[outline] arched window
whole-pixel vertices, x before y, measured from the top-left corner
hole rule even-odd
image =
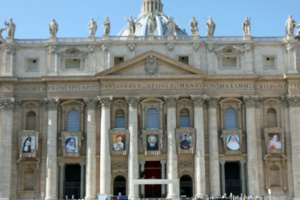
[[[120,129],[125,129],[125,112],[121,109],[120,109],[116,111],[115,114],[115,128]]]
[[[35,180],[34,171],[32,168],[28,168],[28,170],[27,168],[24,174],[24,191],[34,191]]]
[[[147,110],[146,121],[146,129],[149,130],[153,129],[155,130],[159,129],[159,115],[157,109],[153,108],[151,108]]]
[[[185,175],[180,178],[180,196],[183,197],[192,197],[193,195],[193,182],[191,176],[187,175]]]
[[[270,127],[277,127],[277,114],[275,109],[271,108],[269,110],[268,108],[267,115],[267,126]]]
[[[35,112],[31,111],[27,113],[26,118],[26,130],[36,130],[36,116]]]
[[[116,196],[120,195],[118,194],[125,195],[126,195],[126,181],[125,177],[121,176],[117,176],[114,180],[113,184],[114,188],[114,190],[113,194]]]
[[[182,109],[180,112],[180,128],[189,128],[190,126],[190,113],[188,109]]]
[[[79,112],[75,110],[72,110],[68,112],[67,117],[67,131],[70,132],[79,132],[80,130],[80,114]]]
[[[229,108],[225,110],[224,119],[224,124],[225,130],[234,129],[238,128],[237,127],[237,118],[235,109],[231,108]]]

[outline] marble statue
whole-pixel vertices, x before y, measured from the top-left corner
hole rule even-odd
[[[96,22],[95,22],[93,18],[92,17],[88,25],[89,31],[90,29],[89,37],[95,37],[97,29],[97,27],[98,27]]]
[[[193,35],[198,35],[199,33],[198,27],[198,23],[196,19],[195,18],[194,16],[190,22],[190,25],[191,31]]]
[[[49,25],[50,34],[52,38],[56,38],[56,37],[58,30],[58,25],[55,20],[56,19],[52,19],[51,23]]]
[[[103,34],[105,35],[109,35],[110,33],[110,27],[111,29],[109,17],[106,17],[106,18],[103,23],[103,32],[104,30]]]
[[[4,23],[7,27],[7,34],[9,38],[14,38],[16,27],[15,23],[14,23],[12,18],[11,17],[8,23],[5,21]]]
[[[0,41],[4,41],[5,40],[2,35],[2,33],[5,29],[6,31],[6,28],[2,28],[1,30],[0,28]]]
[[[156,22],[156,21],[155,17],[153,13],[152,12],[149,16],[148,21],[148,32],[149,34],[153,34],[156,29],[156,25],[157,27]]]
[[[128,20],[127,18],[128,23],[128,27],[130,31],[130,35],[134,35],[135,34],[135,30],[136,26],[135,28],[135,23],[131,15]]]
[[[296,24],[295,19],[294,21],[292,17],[290,14],[285,24],[286,29],[286,33],[289,37],[290,36],[294,35],[294,29],[296,26]]]
[[[251,34],[251,26],[250,28],[251,24],[250,19],[247,17],[246,17],[243,23],[243,26],[242,27],[244,32],[244,36],[250,36]]]
[[[167,27],[167,31],[168,35],[174,35],[174,33],[176,30],[176,26],[174,21],[172,17],[170,16],[169,15],[168,20],[166,23]]]
[[[210,37],[208,36],[212,37],[213,36],[215,31],[216,25],[212,19],[211,15],[207,21],[206,20],[207,28],[207,36]]]

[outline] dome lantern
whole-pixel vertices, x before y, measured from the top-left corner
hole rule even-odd
[[[163,3],[162,5],[161,0],[143,0],[142,6],[141,10],[142,8],[142,14],[145,14],[151,12],[157,12],[162,13],[163,9]]]

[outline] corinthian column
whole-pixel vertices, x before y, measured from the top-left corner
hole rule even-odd
[[[47,155],[46,174],[46,200],[56,200],[57,198],[57,182],[58,184],[57,177],[57,114],[58,100],[57,98],[55,99],[45,99],[45,100],[48,105],[48,123],[47,136],[48,134],[47,141]]]
[[[86,194],[85,199],[88,200],[92,200],[96,198],[96,175],[95,177],[96,171],[96,119],[96,107],[97,99],[96,99],[90,98],[92,99],[84,99],[84,101],[87,106],[87,145],[86,166]]]
[[[0,176],[2,181],[0,181],[0,199],[3,200],[9,200],[11,196],[11,186],[12,180],[11,182],[12,154],[12,150],[13,120],[14,98],[9,98],[11,99],[0,99],[1,111],[1,122],[0,143]]]
[[[100,157],[100,194],[110,194],[111,192],[111,161],[109,141],[109,137],[110,121],[111,119],[110,114],[112,97],[98,97],[100,102],[102,106],[101,111],[101,130]]]
[[[172,179],[178,179],[178,159],[176,151],[176,140],[175,136],[176,122],[176,104],[178,97],[176,96],[166,96],[165,98],[164,96],[167,106],[167,139],[168,143],[167,147],[168,151],[167,160],[167,178],[171,180]],[[168,187],[168,193],[167,198],[170,199],[177,199],[178,197],[178,192],[179,194],[178,188],[179,186],[175,184],[169,184]]]
[[[197,197],[201,197],[205,196],[206,192],[206,184],[205,177],[206,179],[205,166],[205,159],[204,130],[203,108],[203,103],[205,99],[205,96],[196,95],[192,95],[192,99],[194,106],[194,125],[196,130],[195,157],[195,196]]]
[[[218,139],[217,118],[217,109],[219,98],[217,97],[210,97],[207,99],[209,107],[208,110],[209,120],[209,165],[210,171],[209,169],[210,181],[210,195],[213,196],[220,196],[220,167],[219,158]]]
[[[132,199],[137,199],[139,193],[138,189],[138,185],[133,185],[132,183],[134,179],[138,179],[139,177],[139,172],[138,151],[138,117],[137,108],[139,100],[139,97],[126,97],[126,99],[129,105],[129,131],[130,135],[129,144],[128,167],[128,174],[129,198]]]
[[[257,147],[256,133],[255,114],[255,107],[256,103],[258,100],[258,96],[244,96],[244,99],[246,107],[246,122],[247,144],[247,166],[248,186],[248,190],[249,194],[255,195],[259,194],[259,186],[258,171],[257,166],[258,168]]]
[[[292,159],[293,188],[294,192],[294,200],[300,200],[300,169],[300,156],[299,158],[300,150],[300,145],[299,147],[300,139],[300,96],[298,95],[296,96],[288,96],[287,99],[289,103],[290,127],[291,139]]]

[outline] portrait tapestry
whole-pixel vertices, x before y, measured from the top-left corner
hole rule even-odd
[[[267,152],[270,154],[283,154],[284,152],[284,132],[282,128],[266,128],[264,129],[265,135],[265,139]]]
[[[162,143],[162,131],[160,130],[143,130],[142,135],[143,133],[143,140],[145,152],[145,155],[161,155]]]
[[[129,140],[129,131],[124,129],[112,129],[114,130],[110,130],[110,137],[111,155],[121,155],[125,156],[128,154]]]
[[[176,129],[176,138],[177,144],[178,154],[192,154],[194,153],[195,141],[195,132],[196,130],[192,128],[179,128],[181,129]]]
[[[222,137],[223,137],[225,153],[228,154],[241,154],[242,144],[242,131],[240,130],[223,130],[223,132]]]
[[[37,157],[38,145],[38,132],[34,131],[21,131],[23,132],[19,132],[19,146],[20,158],[35,158]]]
[[[63,156],[66,157],[80,157],[81,141],[82,137],[80,132],[62,132],[62,137],[61,142],[62,140],[62,146]]]

